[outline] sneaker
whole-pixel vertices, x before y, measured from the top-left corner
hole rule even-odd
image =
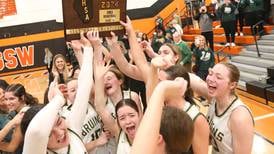
[[[226,47],[231,45],[229,44],[231,43],[226,43],[225,45]]]
[[[231,46],[234,47],[236,46],[235,43],[231,43]]]
[[[243,32],[240,32],[240,36],[244,36]]]
[[[236,31],[235,36],[238,36],[238,32],[237,33]]]
[[[219,25],[215,26],[215,28],[220,28],[221,26],[222,25]]]

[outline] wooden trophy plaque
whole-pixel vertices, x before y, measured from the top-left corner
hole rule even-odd
[[[120,23],[120,21],[126,21],[126,0],[62,0],[63,8],[64,25],[65,29],[64,28],[66,40],[67,41],[75,40],[80,38],[80,33],[82,30],[85,34],[88,30],[98,29],[100,37],[110,36],[110,31],[113,31],[117,35],[124,35],[124,27]]]

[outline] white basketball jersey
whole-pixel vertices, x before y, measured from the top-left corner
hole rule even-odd
[[[123,133],[122,129],[119,135],[118,142],[117,150],[117,154],[130,154],[131,146],[129,141],[125,133],[124,131]]]
[[[116,117],[115,108],[115,104],[110,100],[112,99],[108,98],[106,106],[107,110],[111,113],[111,115],[114,119],[118,118]],[[124,99],[128,99],[131,98],[130,95],[130,91],[123,91],[123,95]]]
[[[184,106],[183,111],[185,111],[190,117],[194,122],[195,120],[198,116],[199,115],[201,114],[198,107],[196,105],[190,104],[190,103],[186,101]]]
[[[231,131],[228,125],[230,117],[232,113],[237,107],[242,106],[246,107],[249,110],[247,106],[242,103],[241,100],[236,97],[234,101],[231,104],[222,114],[218,115],[217,116],[216,105],[216,100],[213,100],[209,108],[207,118],[210,128],[210,132],[212,148],[212,153],[217,154],[231,154],[233,153],[232,136]]]
[[[94,109],[89,103],[86,116],[82,126],[81,137],[82,138],[84,143],[89,143],[87,142],[93,141],[99,138],[100,134],[102,130],[101,122],[101,118],[100,117]]]
[[[79,136],[73,131],[69,129],[68,130],[69,138],[70,142],[69,146],[58,150],[54,151],[48,149],[47,152],[47,154],[87,154],[86,148],[85,147],[80,137],[81,136]]]

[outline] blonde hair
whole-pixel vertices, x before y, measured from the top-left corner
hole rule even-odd
[[[60,58],[64,60],[64,67],[62,71],[65,83],[67,81],[69,72],[68,68],[66,64],[66,59],[62,54],[58,54],[56,55],[55,55],[53,59],[52,72],[55,72],[59,74],[61,72],[57,69],[56,64],[57,63],[55,63],[58,58]]]
[[[162,44],[168,46],[172,51],[176,57],[177,54],[178,57],[178,61],[177,59],[176,64],[179,64],[181,62],[182,56],[181,51],[180,53],[179,47],[173,44],[169,43],[164,43],[166,44]]]
[[[201,40],[205,41],[204,42],[203,44],[200,44],[199,48],[203,48],[207,49],[208,48],[207,44],[206,39],[203,35],[198,35],[197,37]]]

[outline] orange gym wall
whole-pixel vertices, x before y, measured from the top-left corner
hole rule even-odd
[[[132,22],[134,27],[136,31],[144,32],[145,33],[149,33],[155,26],[155,20],[156,16],[154,17],[141,19],[133,20]],[[179,12],[183,12],[181,11],[185,9],[185,4],[183,0],[174,0],[174,1],[170,3],[167,7],[162,9],[162,11],[157,15],[159,15],[164,19],[170,15],[177,7],[178,11]],[[209,5],[211,2],[211,0],[206,0],[206,5]]]
[[[155,26],[155,21],[156,15],[155,17],[140,19],[134,20],[132,21],[133,27],[134,27],[136,31],[144,32],[145,33],[149,33]],[[164,20],[167,17],[177,8],[179,12],[185,8],[185,2],[184,4],[183,0],[174,0],[174,1],[170,3],[167,7],[162,9],[162,11],[157,15],[160,15]]]

